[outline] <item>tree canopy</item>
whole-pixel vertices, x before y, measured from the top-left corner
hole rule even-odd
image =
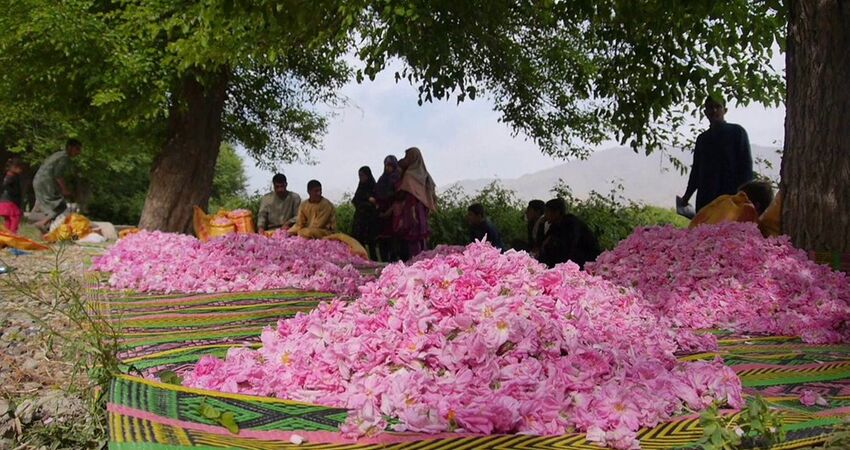
[[[783,43],[785,18],[781,2],[665,0],[634,2],[608,1],[416,1],[406,0],[329,2],[209,1],[200,2],[3,0],[0,41],[5,70],[0,85],[0,103],[8,113],[1,124],[8,139],[10,127],[19,129],[16,141],[31,144],[56,134],[92,134],[92,142],[125,136],[135,130],[156,151],[179,79],[188,74],[204,79],[220,75],[229,78],[223,138],[243,145],[264,164],[290,160],[318,145],[325,118],[308,106],[321,102],[336,102],[336,90],[351,73],[342,55],[351,51],[365,63],[355,74],[360,78],[373,77],[397,57],[406,68],[396,75],[419,90],[421,102],[452,98],[459,102],[489,94],[506,124],[536,140],[545,152],[568,156],[612,135],[639,148],[652,148],[671,139],[671,131],[708,91],[717,91],[744,104],[753,101],[774,105],[782,99],[783,77],[768,66],[774,47]],[[105,133],[117,128],[120,136]]]
[[[269,166],[299,158],[319,146],[327,122],[316,105],[340,103],[339,88],[353,77],[362,81],[386,69],[393,60],[403,64],[396,78],[418,90],[420,102],[440,100],[468,101],[487,94],[508,126],[534,140],[544,152],[560,156],[580,155],[592,145],[613,137],[647,153],[677,139],[680,126],[708,92],[718,92],[742,104],[753,101],[773,105],[783,98],[783,77],[768,66],[772,51],[784,38],[785,11],[781,1],[647,0],[632,3],[619,0],[534,1],[522,0],[364,0],[324,1],[212,0],[181,2],[157,0],[66,0],[0,0],[0,60],[6,69],[0,76],[0,106],[7,114],[0,121],[0,143],[8,147],[38,149],[71,134],[113,156],[140,153],[156,155],[147,204],[176,211],[181,201],[205,204],[211,192],[213,166],[221,139],[241,145],[262,165]],[[180,228],[188,225],[188,214],[183,207],[177,220],[153,219],[142,222],[151,228]],[[166,185],[196,180],[194,197],[182,195]],[[178,169],[165,169],[176,161],[194,162]]]

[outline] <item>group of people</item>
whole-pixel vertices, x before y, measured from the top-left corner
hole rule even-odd
[[[421,151],[411,146],[400,160],[392,154],[384,158],[383,171],[377,181],[368,165],[359,168],[359,184],[351,201],[355,209],[351,235],[368,249],[371,259],[385,261],[408,260],[425,250],[430,233],[428,216],[437,209],[436,186],[426,167]],[[746,132],[741,126],[725,122],[726,106],[717,96],[708,96],[704,104],[704,112],[711,126],[697,138],[693,162],[687,188],[681,199],[686,204],[696,192],[696,215],[690,226],[728,220],[750,220],[759,222],[766,234],[777,234],[779,226],[761,218],[774,200],[772,187],[768,183],[753,181],[752,157]],[[569,213],[562,198],[546,201],[532,200],[526,209],[527,229],[527,250],[542,262],[550,266],[570,260],[582,266],[600,254],[598,241],[592,230],[579,218]],[[335,233],[337,229],[334,204],[322,196],[322,184],[314,179],[307,184],[308,199],[303,202],[298,194],[288,190],[287,178],[281,173],[272,178],[273,191],[261,198],[257,226],[260,233],[282,228],[294,235],[318,239]],[[71,195],[63,178],[71,159],[80,155],[83,146],[78,140],[68,139],[64,149],[49,156],[40,167],[33,180],[36,201],[33,210],[37,226],[43,229],[69,207],[66,199]],[[0,214],[10,232],[17,233],[22,215],[22,197],[20,177],[24,170],[23,161],[12,157],[6,164],[0,200]],[[486,239],[497,248],[505,249],[500,233],[488,219],[483,204],[476,203],[468,206],[469,242]],[[771,215],[778,222],[778,212]]]
[[[32,216],[35,221],[35,226],[44,232],[53,220],[68,210],[69,205],[66,199],[71,197],[71,193],[65,181],[65,176],[70,164],[71,159],[80,155],[82,150],[82,143],[75,139],[68,139],[65,148],[50,155],[40,166],[33,179],[33,187],[35,194],[35,203],[32,210]],[[23,216],[22,207],[23,196],[21,178],[26,166],[20,158],[14,157],[7,160],[0,197],[0,215],[4,220],[5,226],[12,234],[17,234],[21,220]]]
[[[527,244],[525,248],[530,254],[549,267],[568,261],[572,261],[583,268],[585,263],[595,260],[601,251],[597,237],[587,224],[578,217],[568,212],[564,199],[557,198],[544,202],[536,199],[529,202],[525,212],[527,231]],[[469,241],[486,240],[496,247],[504,250],[505,246],[498,230],[487,218],[484,206],[479,203],[474,203],[467,208],[467,223],[469,227]]]
[[[383,261],[406,260],[416,256],[427,248],[427,241],[431,233],[429,225],[429,217],[437,208],[436,185],[426,166],[420,150],[414,146],[406,150],[404,156],[400,159],[393,155],[388,155],[383,162],[383,172],[376,181],[368,165],[359,169],[359,183],[352,200],[355,210],[351,235],[369,249],[371,258]]]
[[[392,154],[385,158],[383,172],[376,181],[369,166],[359,168],[359,184],[352,200],[355,210],[351,235],[368,249],[372,259],[384,261],[408,260],[425,250],[430,232],[428,222],[429,214],[437,209],[436,186],[426,167],[421,151],[411,146],[400,160]],[[257,221],[258,231],[263,232],[284,228],[291,234],[307,238],[322,238],[337,231],[334,205],[322,196],[321,182],[312,179],[307,185],[309,198],[302,202],[299,195],[288,190],[287,179],[283,174],[276,174],[272,179],[274,191],[261,198]]]
[[[780,231],[781,194],[774,195],[773,188],[769,182],[754,180],[753,162],[750,145],[746,131],[739,125],[726,122],[727,108],[722,98],[716,95],[708,95],[704,103],[704,113],[709,122],[709,129],[701,133],[696,140],[693,161],[687,186],[681,200],[685,205],[696,192],[696,214],[691,222],[690,226],[728,221],[756,222],[765,236],[779,235]]]

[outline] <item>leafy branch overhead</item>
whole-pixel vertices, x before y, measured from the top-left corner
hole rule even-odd
[[[590,1],[486,1],[444,2],[392,0],[371,4],[359,29],[364,39],[357,52],[367,65],[358,75],[373,78],[396,56],[407,68],[396,76],[418,86],[420,102],[453,97],[460,101],[474,99],[482,90],[492,97],[504,121],[535,140],[546,153],[564,156],[581,153],[585,146],[611,137],[649,151],[673,140],[686,114],[691,113],[709,91],[716,91],[741,103],[777,104],[783,99],[784,76],[769,66],[774,50],[784,43],[785,12],[782,2],[656,0],[636,2],[614,0]]]
[[[117,3],[93,0],[62,2],[1,0],[0,60],[8,68],[0,79],[0,104],[10,115],[0,121],[4,145],[65,133],[96,136],[105,145],[154,152],[166,141],[165,126],[182,78],[189,76],[210,83],[221,77],[227,78],[228,96],[223,122],[224,139],[239,143],[264,165],[293,160],[320,146],[327,119],[314,105],[340,102],[339,88],[354,74],[358,80],[373,78],[397,59],[404,67],[395,75],[418,88],[420,102],[454,99],[457,103],[489,95],[507,125],[536,141],[544,152],[561,156],[581,154],[588,146],[611,137],[649,151],[674,140],[686,117],[707,91],[718,91],[740,103],[777,104],[783,97],[783,75],[770,67],[772,52],[783,42],[785,17],[782,1],[649,0],[638,2],[580,0],[567,2],[504,0],[489,1],[357,0],[330,2],[215,0],[200,2],[129,1]],[[344,55],[353,54],[364,63],[353,73]]]

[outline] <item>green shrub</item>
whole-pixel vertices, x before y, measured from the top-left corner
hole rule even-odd
[[[337,230],[350,235],[352,234],[353,220],[355,210],[354,206],[351,202],[351,195],[346,193],[337,205],[336,203],[336,216]]]
[[[609,250],[615,246],[623,239],[627,237],[638,227],[669,224],[679,227],[687,226],[688,220],[676,214],[675,211],[641,204],[627,200],[622,196],[623,186],[615,183],[607,196],[592,190],[587,199],[582,200],[575,197],[564,181],[560,180],[558,184],[552,189],[553,194],[566,200],[568,211],[585,221],[596,234],[602,249]]]
[[[524,214],[526,203],[518,199],[515,193],[495,181],[472,196],[457,187],[452,187],[440,194],[438,201],[439,210],[430,216],[431,237],[430,242],[431,247],[441,244],[463,245],[469,242],[466,221],[467,206],[476,202],[483,203],[488,218],[500,232],[504,244],[515,248],[527,244],[527,231]],[[552,190],[554,196],[563,198],[567,203],[569,211],[584,220],[596,234],[603,249],[611,249],[621,240],[631,234],[636,227],[664,224],[670,224],[680,227],[687,226],[688,221],[671,210],[631,202],[622,197],[622,185],[614,185],[606,196],[593,191],[585,200],[576,198],[564,182],[560,181]]]
[[[517,198],[514,192],[505,188],[497,182],[492,182],[473,196],[467,195],[462,189],[453,186],[442,193],[438,199],[438,211],[430,215],[429,223],[431,230],[430,245],[435,246],[440,244],[461,245],[469,243],[469,235],[466,219],[468,206],[473,203],[480,203],[484,206],[487,217],[498,230],[505,245],[525,241],[526,229],[524,214],[525,204]]]

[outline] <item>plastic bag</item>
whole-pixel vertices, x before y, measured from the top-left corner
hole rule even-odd
[[[210,221],[209,226],[209,237],[210,239],[222,236],[236,232],[236,226],[233,221],[225,217],[215,217]]]
[[[139,228],[130,228],[128,229],[121,230],[118,234],[120,240],[121,239],[127,236],[138,233],[141,231]]]
[[[773,201],[759,218],[758,225],[760,230],[765,237],[777,236],[781,234],[781,220],[782,198],[782,193],[780,190],[776,195]]]
[[[48,247],[23,237],[18,236],[9,232],[4,228],[5,231],[0,231],[0,247],[4,247],[6,246],[20,250],[39,251],[48,249]]]
[[[715,224],[725,222],[758,222],[758,214],[754,206],[744,192],[739,192],[734,195],[721,195],[700,210],[689,224],[689,228],[693,228],[701,224]]]
[[[236,232],[242,234],[248,234],[255,233],[255,231],[252,212],[245,209],[238,209],[229,212],[227,216],[234,224],[236,228]]]
[[[692,220],[696,214],[692,205],[685,203],[682,197],[676,196],[675,202],[676,206],[676,210],[677,214]]]
[[[205,242],[209,239],[209,230],[210,232],[209,223],[211,218],[200,208],[197,206],[193,206],[193,226],[195,235],[200,241]]]
[[[73,213],[66,216],[63,222],[57,227],[44,236],[45,241],[52,243],[61,241],[76,240],[87,235],[92,232],[91,222],[84,215]]]

